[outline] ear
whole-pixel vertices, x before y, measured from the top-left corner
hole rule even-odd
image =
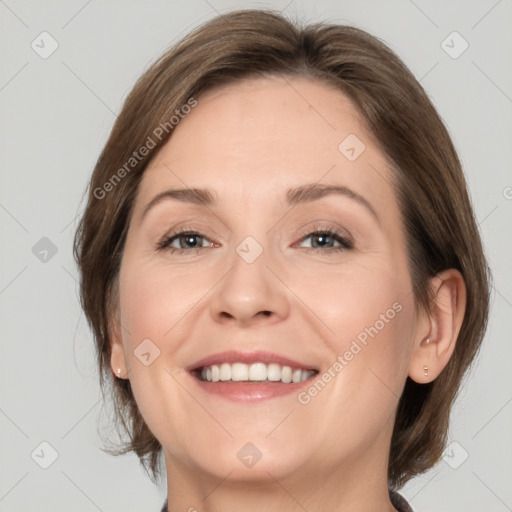
[[[121,334],[122,327],[120,321],[118,308],[115,309],[117,310],[110,315],[109,326],[109,341],[111,348],[111,366],[114,376],[118,378],[125,378],[127,371],[125,355]]]
[[[432,288],[434,297],[431,312],[425,314],[424,321],[418,324],[426,326],[417,332],[418,337],[412,352],[409,367],[409,377],[417,383],[427,383],[436,379],[448,362],[453,353],[457,339],[462,323],[466,307],[466,287],[461,273],[455,269],[449,269],[438,274],[432,279],[430,284]]]

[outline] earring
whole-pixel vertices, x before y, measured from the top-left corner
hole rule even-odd
[[[430,338],[427,338],[425,342],[427,344],[431,343],[430,342]]]
[[[424,375],[427,376],[428,376],[428,368],[425,364],[424,369],[424,373],[425,371]]]
[[[119,367],[117,370],[118,377],[120,378],[121,370]]]

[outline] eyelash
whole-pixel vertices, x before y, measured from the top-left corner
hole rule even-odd
[[[315,247],[307,248],[313,251],[321,251],[330,254],[352,249],[353,245],[352,241],[333,228],[327,228],[318,226],[300,239],[302,241],[314,235],[332,236],[334,240],[342,244],[338,247],[329,247],[325,251],[323,247]],[[183,228],[173,233],[165,236],[162,240],[157,243],[156,250],[168,250],[172,254],[176,253],[180,254],[194,250],[199,251],[199,249],[207,248],[209,247],[202,247],[185,249],[170,247],[170,245],[173,241],[181,236],[187,235],[192,236],[196,236],[200,238],[208,240],[206,236],[197,231],[195,231],[191,228]]]

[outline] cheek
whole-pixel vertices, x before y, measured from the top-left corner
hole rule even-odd
[[[205,288],[208,284],[201,284],[201,279],[197,272],[171,272],[162,267],[126,258],[121,268],[120,277],[120,309],[123,326],[122,335],[127,367],[129,372],[131,385],[137,405],[145,421],[158,438],[164,438],[166,434],[159,430],[162,424],[177,435],[188,430],[181,424],[184,420],[179,412],[187,410],[190,405],[190,396],[175,382],[176,376],[172,375],[176,370],[171,363],[186,338],[187,316],[198,310],[197,305],[206,292]],[[144,364],[144,353],[148,353],[149,365]],[[169,406],[169,396],[172,396],[172,407]]]
[[[294,291],[311,312],[310,317],[317,318],[316,323],[322,328],[322,332],[342,349],[348,340],[358,338],[364,341],[365,333],[370,327],[375,326],[379,332],[396,330],[401,324],[398,317],[403,317],[400,310],[410,301],[410,288],[407,276],[402,273],[388,270],[381,265],[368,265],[354,264],[346,267],[331,267],[313,272],[304,272],[296,276],[294,283]]]
[[[299,396],[303,414],[319,424],[316,425],[320,434],[336,443],[341,431],[349,445],[372,442],[390,425],[407,373],[411,329],[414,319],[413,302],[406,273],[392,272],[379,265],[354,265],[349,269],[333,272],[332,268],[328,275],[312,274],[297,281],[294,291],[306,302],[314,314],[304,307],[303,316],[307,316],[318,334],[318,344],[323,343],[328,350],[328,368],[317,377],[324,383],[314,383]],[[321,457],[332,457],[327,447]]]
[[[407,272],[391,271],[380,265],[353,265],[349,269],[333,272],[332,268],[324,277],[318,273],[299,278],[293,290],[302,298],[308,307],[303,309],[303,315],[308,318],[318,334],[319,343],[325,343],[329,353],[334,383],[333,392],[342,398],[341,403],[352,402],[355,391],[361,400],[365,396],[370,403],[375,403],[374,397],[379,396],[387,403],[394,400],[393,393],[399,394],[407,373],[414,318],[414,304]]]
[[[146,338],[171,342],[180,328],[180,322],[194,307],[205,293],[205,284],[198,272],[168,271],[160,267],[148,265],[131,266],[127,264],[121,271],[121,312],[122,318],[129,333],[130,344],[136,344]]]

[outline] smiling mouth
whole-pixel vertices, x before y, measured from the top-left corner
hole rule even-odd
[[[275,363],[266,364],[262,362],[257,362],[249,364],[237,362],[235,363],[229,363],[215,364],[208,366],[199,367],[191,371],[194,377],[203,382],[210,383],[221,382],[237,384],[270,384],[274,383],[285,384],[301,383],[319,373],[316,369],[307,370],[279,364]]]

